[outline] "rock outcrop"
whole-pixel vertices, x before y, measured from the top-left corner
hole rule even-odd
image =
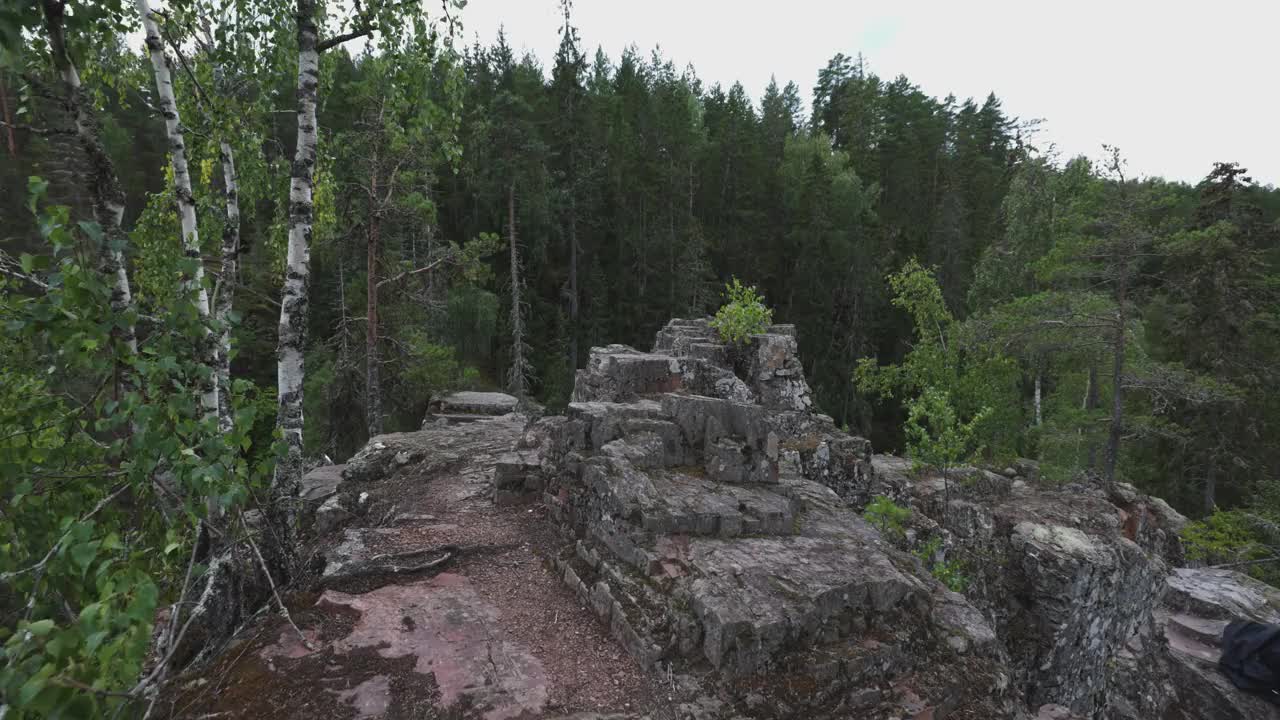
[[[965,468],[949,481],[913,472],[906,460],[872,454],[869,442],[840,431],[829,418],[814,411],[791,326],[774,326],[738,348],[721,344],[705,320],[674,320],[661,330],[650,353],[617,344],[593,349],[565,414],[533,423],[494,475],[498,503],[541,499],[574,542],[556,563],[566,582],[636,658],[646,666],[705,670],[717,708],[702,717],[983,717],[1181,718],[1222,717],[1280,718],[1276,708],[1235,690],[1214,668],[1212,641],[1226,617],[1275,618],[1274,597],[1238,573],[1183,569],[1179,535],[1184,519],[1162,502],[1121,484],[1109,493],[1083,486],[1043,487],[1035,463],[1021,462],[1001,473]],[[906,548],[936,537],[937,555],[965,568],[965,595],[944,588]],[[860,511],[877,495],[913,508],[909,527],[887,539],[864,521]],[[1247,595],[1246,608],[1229,604]]]
[[[890,545],[861,516],[858,506],[875,494],[905,497],[906,484],[876,476],[868,442],[841,432],[828,417],[814,413],[790,326],[776,326],[737,349],[717,343],[706,321],[674,321],[659,333],[654,353],[617,345],[593,349],[565,416],[541,419],[527,431],[497,492],[537,493],[576,540],[557,562],[563,577],[633,655],[650,667],[706,668],[714,678],[715,711],[704,708],[703,716],[789,717],[802,713],[836,717],[921,717],[963,710],[975,717],[1016,717],[1021,708],[994,630],[975,607],[931,577],[913,557]]]
[[[344,465],[318,467],[304,479],[306,507],[316,507],[314,538],[306,553],[316,571],[316,586],[287,597],[296,627],[274,613],[260,613],[207,673],[187,679],[171,706],[203,717],[554,718],[585,720],[749,720],[864,718],[871,720],[1105,720],[1170,719],[1280,720],[1280,707],[1239,691],[1216,669],[1222,627],[1233,618],[1280,623],[1280,592],[1231,570],[1186,568],[1178,535],[1185,520],[1161,501],[1128,487],[1051,486],[1029,460],[995,472],[965,467],[940,478],[873,449],[815,410],[791,326],[779,325],[735,348],[721,343],[705,320],[674,320],[659,332],[651,352],[618,345],[593,348],[564,415],[535,419],[513,401],[467,395],[437,402],[422,431],[377,436]],[[879,495],[907,508],[906,520],[873,528],[862,512]],[[238,607],[204,624],[229,631],[249,610]],[[215,567],[218,582],[241,582],[244,567]]]

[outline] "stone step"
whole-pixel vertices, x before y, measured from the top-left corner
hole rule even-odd
[[[1170,626],[1176,627],[1177,631],[1206,645],[1213,647],[1220,646],[1223,631],[1229,622],[1225,620],[1215,620],[1182,613],[1172,614],[1168,619]]]
[[[1170,624],[1166,626],[1165,631],[1166,640],[1171,651],[1195,658],[1208,663],[1216,663],[1221,655],[1220,650],[1187,633],[1178,626]]]

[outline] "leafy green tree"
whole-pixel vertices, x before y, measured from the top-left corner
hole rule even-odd
[[[853,378],[861,392],[882,398],[904,397],[909,416],[903,430],[911,437],[910,408],[928,408],[920,400],[930,393],[944,398],[954,417],[965,417],[979,446],[993,457],[1004,458],[1017,453],[1023,436],[1023,428],[1017,366],[1012,360],[987,344],[970,338],[947,308],[941,289],[932,271],[911,259],[901,271],[889,277],[894,294],[893,304],[907,312],[913,319],[915,339],[901,364],[881,366],[872,358],[860,359]]]
[[[944,521],[949,510],[951,473],[955,468],[970,461],[981,448],[976,429],[990,413],[990,408],[981,408],[966,420],[960,419],[949,393],[928,385],[920,395],[909,402],[905,430],[908,441],[908,455],[920,466],[935,470],[942,476],[944,484]]]
[[[9,538],[0,557],[0,581],[9,589],[0,600],[5,635],[0,670],[0,701],[23,716],[91,716],[134,707],[152,697],[168,665],[162,662],[148,678],[138,678],[152,641],[152,623],[159,603],[173,602],[171,623],[182,622],[195,578],[183,568],[194,565],[199,527],[233,511],[264,478],[274,455],[253,446],[254,406],[239,404],[229,433],[200,404],[200,389],[211,371],[197,349],[207,327],[193,303],[174,306],[138,336],[137,353],[127,349],[116,332],[123,320],[112,305],[113,277],[82,259],[77,246],[103,242],[101,230],[92,223],[71,224],[69,208],[40,203],[46,184],[33,178],[31,204],[49,250],[20,259],[32,292],[0,279],[0,319],[14,340],[0,351],[5,376],[0,395],[0,471],[5,511],[0,516],[0,533]],[[179,641],[170,631],[161,645],[162,657]],[[249,389],[243,382],[232,389],[242,398]],[[124,371],[130,382],[112,383]]]

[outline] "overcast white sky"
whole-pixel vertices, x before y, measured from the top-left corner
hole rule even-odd
[[[801,0],[768,3],[742,0],[575,0],[574,19],[589,55],[600,45],[615,61],[627,45],[634,43],[646,54],[656,45],[680,67],[691,61],[705,83],[741,81],[756,102],[773,73],[781,83],[796,81],[807,103],[818,72],[835,53],[864,54],[874,72],[887,79],[903,73],[933,96],[982,97],[994,90],[1011,116],[1046,119],[1042,143],[1053,142],[1064,154],[1099,156],[1102,142],[1120,146],[1135,173],[1196,182],[1218,161],[1239,161],[1261,182],[1280,185],[1280,4],[1272,0],[1215,0],[1211,2],[1129,0],[1050,2],[1027,0],[828,2]],[[501,23],[514,47],[533,51],[549,67],[558,42],[559,0],[471,0],[462,14],[467,40],[492,41]]]

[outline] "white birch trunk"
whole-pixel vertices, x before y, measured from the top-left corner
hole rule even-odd
[[[222,432],[228,432],[234,428],[230,402],[230,359],[231,341],[230,316],[234,299],[234,290],[237,283],[240,233],[240,214],[238,200],[238,179],[235,168],[233,147],[223,140],[220,151],[224,178],[225,212],[225,221],[222,240],[220,281],[215,306],[215,318],[220,329],[216,373],[219,395],[219,427]]]
[[[159,104],[165,124],[181,229],[184,257],[194,265],[191,275],[184,274],[183,288],[191,298],[205,327],[201,351],[202,360],[211,370],[210,378],[201,389],[201,403],[207,417],[217,417],[219,412],[219,386],[216,378],[217,350],[209,329],[210,309],[208,294],[204,286],[204,271],[199,239],[194,195],[185,150],[185,143],[169,65],[157,24],[152,16],[148,0],[135,0],[135,5],[141,19],[156,82]]]
[[[318,141],[316,108],[319,74],[318,36],[315,21],[316,5],[314,0],[298,0],[297,31],[299,49],[297,91],[297,140],[290,187],[287,256],[278,334],[278,424],[287,447],[286,457],[277,465],[273,483],[278,499],[288,504],[296,494],[302,470],[304,351],[307,327],[309,271],[309,247],[313,218],[313,177]],[[292,522],[293,511],[284,508],[286,522]]]

